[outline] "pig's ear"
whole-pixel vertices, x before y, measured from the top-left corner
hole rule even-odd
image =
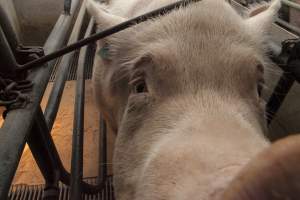
[[[273,22],[274,22],[277,16],[277,14],[281,6],[281,4],[280,0],[274,0],[270,3],[260,4],[252,6],[249,11],[248,15],[249,17],[246,21],[247,25],[249,26],[251,30],[256,31],[258,31],[262,33],[265,33],[269,31]]]
[[[98,29],[103,30],[104,30],[120,23],[126,20],[123,18],[119,16],[114,15],[110,13],[109,13],[104,4],[100,4],[96,2],[93,0],[87,0],[86,3],[86,7],[90,15],[94,18],[97,25]]]
[[[97,25],[98,30],[101,31],[105,30],[124,21],[126,19],[109,13],[106,9],[105,5],[104,4],[100,4],[96,2],[93,0],[87,0],[86,2],[86,6],[87,10],[92,17],[93,17]],[[97,42],[98,44],[99,50],[98,54],[103,60],[110,61],[111,54],[112,50],[111,47],[113,43],[112,40],[115,36],[116,35],[112,35]]]

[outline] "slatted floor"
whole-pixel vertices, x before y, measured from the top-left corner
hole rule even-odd
[[[92,77],[93,66],[93,62],[94,58],[96,45],[92,44],[88,46],[88,51],[86,63],[85,79],[91,79]],[[69,69],[67,80],[76,80],[77,76],[77,64],[79,55],[79,51],[76,51],[72,60],[71,65]],[[55,66],[53,70],[50,78],[50,82],[56,81],[55,80],[57,72],[58,62]]]
[[[43,192],[44,185],[14,185],[10,190],[8,198],[8,200],[42,200]],[[112,182],[112,177],[108,177],[107,181],[104,188],[100,193],[93,195],[84,195],[83,200],[114,200]],[[69,194],[70,192],[69,187],[63,184],[60,184],[59,189],[60,191],[59,200],[69,200]],[[85,179],[85,181],[91,184],[96,184],[98,179],[94,178],[87,178],[89,179]]]

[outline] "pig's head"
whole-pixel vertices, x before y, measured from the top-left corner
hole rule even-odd
[[[217,199],[243,166],[268,144],[263,135],[265,124],[264,107],[261,92],[263,85],[264,70],[267,66],[266,45],[268,31],[280,6],[279,0],[273,3],[268,9],[248,19],[241,18],[224,0],[203,0],[185,7],[175,10],[164,16],[153,19],[125,30],[99,41],[93,77],[96,99],[109,125],[118,135],[115,148],[114,163],[114,178],[117,199],[125,200],[138,199],[175,199]],[[90,0],[87,7],[101,31],[126,20],[122,17],[114,15]]]

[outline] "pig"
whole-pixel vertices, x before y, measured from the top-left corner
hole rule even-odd
[[[112,35],[97,42],[97,55],[94,62],[93,84],[96,102],[110,128],[117,136],[113,161],[114,185],[116,200],[181,200],[266,199],[263,193],[269,190],[260,191],[254,179],[259,179],[262,173],[259,169],[267,170],[262,166],[266,154],[274,149],[264,135],[266,130],[264,101],[261,96],[266,69],[272,65],[267,55],[267,44],[270,28],[281,5],[279,0],[275,0],[263,9],[259,5],[250,9],[247,17],[241,17],[225,0],[202,0],[177,9]],[[87,0],[86,5],[88,11],[97,24],[97,31],[105,30],[129,19],[174,2],[174,0],[112,0],[105,4],[99,4],[91,0]]]

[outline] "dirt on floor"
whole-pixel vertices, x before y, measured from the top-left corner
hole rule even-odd
[[[74,81],[67,81],[64,92],[57,117],[51,133],[61,158],[66,169],[70,172],[71,162],[73,121],[74,101],[74,97],[76,82]],[[85,115],[84,124],[85,122],[84,133],[84,177],[95,177],[98,173],[98,168],[99,148],[98,144],[99,140],[99,114],[93,98],[91,86],[91,80],[86,81]],[[13,184],[41,184],[45,182],[39,170],[27,145],[26,145],[14,179]],[[110,133],[108,136],[108,161],[107,165],[111,168],[111,160],[113,148],[114,136]],[[52,87],[52,83],[49,83],[42,102],[41,105],[44,110],[50,92]],[[111,173],[111,169],[109,169],[109,173]]]

